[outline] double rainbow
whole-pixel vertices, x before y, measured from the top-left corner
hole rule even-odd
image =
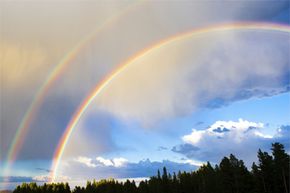
[[[50,73],[47,77],[42,85],[37,92],[32,101],[32,102],[26,111],[18,127],[9,147],[6,160],[6,164],[4,169],[4,173],[6,176],[9,172],[11,166],[14,162],[20,150],[29,130],[29,127],[35,118],[37,113],[49,91],[54,84],[63,74],[67,69],[69,65],[84,48],[91,42],[96,39],[98,34],[103,30],[105,30],[107,26],[110,26],[117,22],[119,19],[129,13],[132,8],[138,5],[142,1],[136,1],[118,12],[111,17],[110,17],[96,29],[90,34],[77,44],[74,47],[69,53],[67,53]]]
[[[96,86],[85,99],[80,105],[75,112],[69,123],[66,128],[55,151],[53,158],[51,178],[52,182],[56,180],[58,170],[64,151],[72,133],[76,125],[86,110],[95,98],[101,93],[104,88],[108,85],[121,73],[130,65],[141,58],[146,57],[146,55],[163,47],[177,41],[184,40],[188,39],[194,36],[206,33],[210,33],[222,31],[233,30],[260,30],[281,32],[289,34],[290,32],[290,26],[286,25],[279,24],[263,23],[236,23],[232,24],[227,24],[194,29],[190,31],[178,34],[160,41],[151,46],[144,49],[132,56],[122,63],[109,74],[100,82]]]

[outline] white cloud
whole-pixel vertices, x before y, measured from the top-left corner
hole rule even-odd
[[[204,162],[199,161],[195,160],[189,159],[184,159],[181,163],[189,164],[195,166],[201,166],[206,163]]]
[[[238,121],[239,122],[231,121],[217,121],[207,129],[212,132],[218,131],[219,128],[224,128],[228,129],[232,131],[245,132],[250,128],[252,127],[255,128],[263,128],[264,126],[264,124],[262,123],[258,123],[252,122],[245,120],[244,120],[240,118]]]
[[[259,137],[264,138],[272,139],[274,137],[271,135],[264,134],[258,131],[255,131],[254,134]]]
[[[205,131],[200,130],[200,131],[193,129],[191,134],[183,136],[182,140],[183,138],[183,142],[184,141],[188,143],[194,144],[198,143],[205,133]]]
[[[213,124],[204,130],[197,130],[193,129],[191,133],[182,137],[184,144],[179,145],[172,148],[172,151],[184,155],[190,159],[215,162],[219,162],[223,156],[227,156],[232,153],[245,161],[248,166],[257,159],[257,152],[259,148],[268,151],[270,150],[271,143],[275,142],[279,142],[285,145],[287,150],[289,143],[289,126],[283,126],[276,130],[276,134],[272,135],[263,132],[264,124],[262,123],[251,122],[240,118],[238,121],[218,121]]]
[[[96,164],[92,163],[92,159],[90,158],[80,156],[80,158],[79,156],[76,160],[75,158],[75,161],[83,164],[87,166],[88,167],[89,167],[93,168],[97,166]]]
[[[263,123],[259,123],[251,122],[241,119],[240,118],[238,122],[230,121],[218,121],[205,130],[197,130],[193,129],[191,134],[183,136],[182,139],[185,142],[194,145],[198,145],[205,138],[226,138],[231,139],[232,142],[237,143],[241,143],[244,139],[250,135],[255,135],[259,137],[269,138],[269,135],[262,134],[261,132],[257,131],[257,129],[263,128]],[[253,131],[250,130],[253,129]]]
[[[74,161],[80,163],[90,168],[94,168],[102,166],[109,167],[116,167],[116,168],[125,166],[128,161],[127,159],[120,157],[111,159],[107,159],[100,156],[96,157],[96,159],[95,160],[91,158],[82,156],[80,156],[73,160],[76,160]]]
[[[39,182],[51,182],[52,178],[51,175],[38,175],[40,176],[36,176],[32,177],[32,180]],[[69,182],[67,181],[71,180],[71,178],[67,176],[59,175],[58,175],[55,180],[55,182]]]
[[[123,158],[119,157],[121,158],[114,158],[113,161],[115,167],[121,167],[125,165],[128,161],[127,159]]]
[[[110,159],[106,159],[101,157],[97,157],[96,160],[105,166],[114,166],[114,164]]]
[[[96,160],[101,164],[105,166],[121,167],[125,165],[128,161],[127,159],[121,157],[117,158],[113,158],[112,160],[110,159],[106,159],[102,157],[97,157]]]

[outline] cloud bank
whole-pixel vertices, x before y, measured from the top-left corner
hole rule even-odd
[[[134,120],[140,121],[143,125],[148,125],[165,118],[169,118],[187,115],[197,110],[207,108],[218,108],[232,103],[236,101],[272,96],[289,91],[290,87],[289,78],[290,74],[288,53],[289,47],[288,41],[289,37],[289,33],[274,33],[270,31],[257,30],[253,32],[252,30],[231,30],[221,32],[207,33],[171,43],[158,49],[154,50],[145,56],[138,59],[131,64],[109,84],[96,100],[96,105],[92,105],[92,109],[97,107],[127,121]]]
[[[111,160],[112,159],[106,159],[102,157],[98,157],[94,160],[90,158],[80,156],[76,159],[75,160],[75,161],[83,164],[87,166],[87,167],[96,168],[98,166],[105,166],[118,167],[116,168],[124,166],[124,165],[129,161],[124,158],[120,157],[121,158],[115,158]]]
[[[204,130],[197,130],[193,129],[191,133],[182,137],[183,144],[173,147],[172,151],[183,155],[188,158],[206,161],[219,162],[223,156],[227,156],[231,153],[238,155],[239,158],[244,160],[249,167],[253,161],[257,160],[257,152],[259,148],[265,151],[269,151],[270,149],[271,143],[278,142],[284,144],[287,150],[290,144],[289,142],[290,126],[282,126],[276,130],[274,135],[265,134],[262,129],[265,129],[264,124],[260,123],[251,122],[241,119],[236,122],[234,121],[218,121],[213,124]]]
[[[109,159],[102,157],[98,157],[94,159],[86,157],[78,157],[77,159],[71,160],[66,160],[66,162],[61,168],[61,175],[68,176],[75,180],[82,179],[91,179],[110,178],[110,177],[117,178],[125,178],[148,177],[156,175],[158,169],[161,170],[165,166],[169,172],[187,171],[195,170],[201,163],[188,159],[177,162],[167,160],[159,161],[151,161],[148,159],[142,160],[136,163],[135,162],[131,162],[126,159],[121,157]]]

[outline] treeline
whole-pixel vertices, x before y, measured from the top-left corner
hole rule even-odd
[[[15,189],[13,193],[289,193],[289,155],[286,153],[283,145],[279,143],[274,143],[271,148],[272,154],[258,150],[258,163],[253,163],[251,171],[248,170],[243,161],[238,159],[232,154],[228,157],[224,157],[218,165],[213,166],[208,162],[195,171],[189,172],[180,172],[171,174],[167,172],[166,168],[164,166],[162,173],[158,170],[157,175],[150,178],[149,180],[141,181],[138,186],[134,181],[119,182],[113,179],[88,182],[85,187],[76,186],[72,191],[67,183],[62,183],[46,184],[39,186],[35,183],[25,184],[25,183]]]

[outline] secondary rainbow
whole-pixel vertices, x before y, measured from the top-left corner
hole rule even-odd
[[[139,59],[146,56],[150,52],[154,51],[169,44],[177,41],[183,39],[190,38],[196,35],[212,32],[224,31],[229,30],[256,30],[277,31],[281,32],[290,33],[290,26],[286,25],[279,24],[265,23],[237,23],[218,25],[202,28],[198,28],[182,33],[175,35],[160,41],[153,45],[137,53],[122,63],[116,68],[106,77],[100,82],[96,86],[85,99],[78,108],[75,112],[65,130],[61,138],[56,150],[54,154],[53,161],[51,169],[52,170],[51,177],[51,182],[54,182],[56,180],[58,167],[67,143],[76,125],[88,107],[91,103],[105,87],[113,81],[115,77],[122,73],[125,68]]]
[[[78,43],[70,52],[66,54],[51,72],[45,80],[44,82],[37,92],[32,101],[32,102],[25,113],[18,127],[9,147],[6,160],[6,164],[4,170],[4,174],[8,174],[11,166],[14,162],[21,148],[26,136],[30,126],[45,97],[50,89],[66,70],[69,65],[76,57],[79,52],[89,43],[96,38],[98,33],[103,30],[104,30],[106,26],[109,26],[117,22],[120,17],[124,16],[134,7],[142,1],[137,1],[123,9],[118,12],[111,17],[110,17],[95,30]]]

